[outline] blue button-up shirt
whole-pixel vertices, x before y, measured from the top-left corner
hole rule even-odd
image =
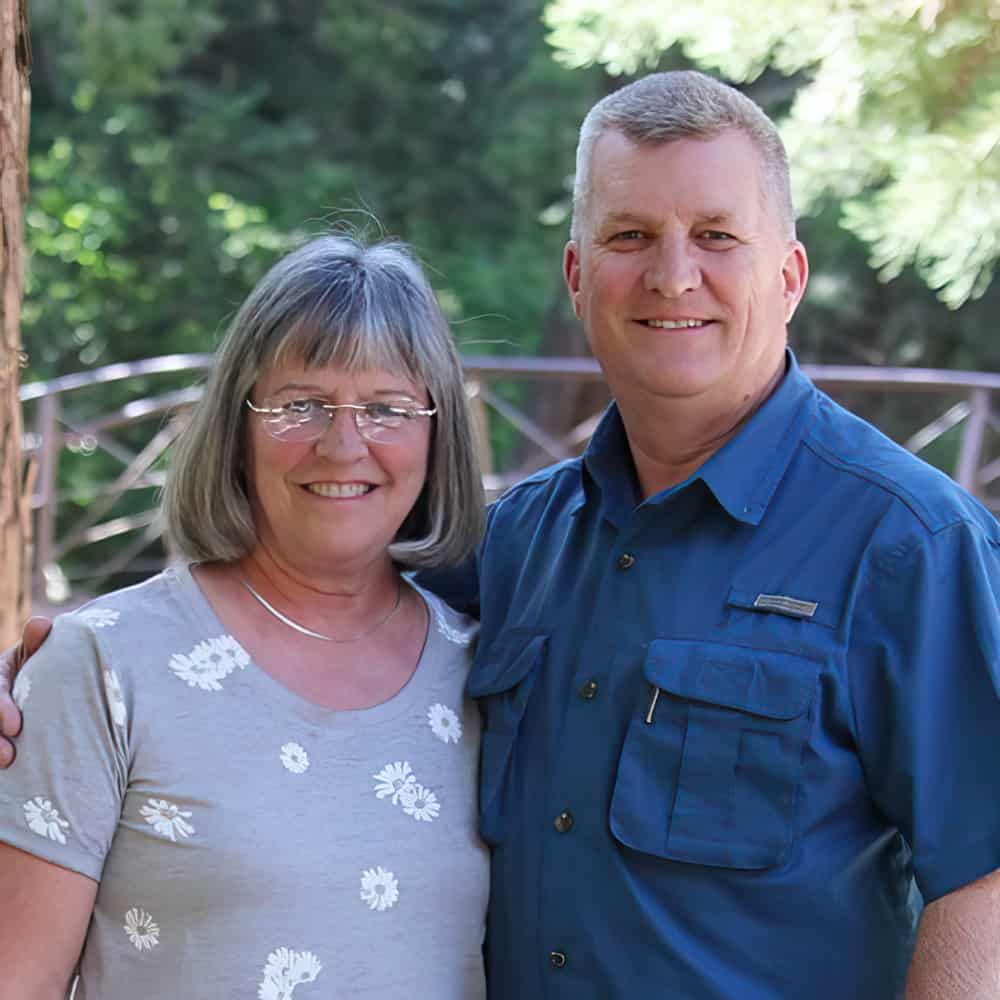
[[[901,991],[922,895],[930,901],[1000,866],[1000,534],[996,520],[945,476],[923,464],[819,392],[790,359],[784,382],[737,434],[685,483],[642,501],[618,412],[609,409],[582,460],[567,462],[521,483],[493,506],[478,561],[482,632],[469,687],[485,706],[480,830],[493,849],[488,951],[491,1000],[669,997],[675,1000],[883,1000]]]

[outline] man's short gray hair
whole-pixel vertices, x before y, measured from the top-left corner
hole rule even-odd
[[[184,556],[195,561],[232,561],[247,555],[256,541],[246,474],[247,409],[244,403],[258,379],[270,366],[293,360],[315,368],[333,365],[350,373],[383,368],[425,385],[435,408],[426,484],[388,552],[400,565],[417,569],[461,562],[478,542],[483,520],[483,494],[460,362],[446,321],[417,260],[403,243],[387,240],[368,245],[349,236],[331,235],[312,240],[277,263],[254,288],[230,324],[202,396],[176,446],[163,500],[167,535]]]
[[[590,110],[581,126],[577,150],[573,202],[572,238],[579,239],[581,222],[590,193],[593,150],[599,138],[607,132],[618,132],[635,143],[654,145],[684,139],[711,139],[728,129],[740,130],[751,140],[760,155],[763,179],[780,225],[791,239],[795,234],[795,215],[792,201],[787,154],[775,125],[755,102],[728,85],[697,71],[671,71],[648,75],[605,97]]]

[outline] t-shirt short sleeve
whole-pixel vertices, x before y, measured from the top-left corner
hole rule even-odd
[[[872,798],[885,816],[895,823],[911,846],[917,883],[928,902],[1000,867],[1000,769],[996,766],[1000,732],[1000,555],[997,538],[975,524],[959,522],[923,539],[899,545],[870,565],[856,601],[851,684],[862,761]]]
[[[118,821],[127,780],[129,715],[120,673],[102,654],[94,628],[83,617],[70,615],[57,619],[49,638],[18,674],[13,694],[25,718],[15,761],[8,770],[0,773],[0,841],[51,862],[99,881]]]

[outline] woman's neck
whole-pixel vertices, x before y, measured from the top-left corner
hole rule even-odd
[[[398,571],[387,554],[367,564],[344,572],[326,572],[320,577],[308,575],[289,565],[265,545],[258,544],[248,556],[231,565],[234,574],[270,603],[320,631],[352,633],[386,611],[398,600],[400,583]]]

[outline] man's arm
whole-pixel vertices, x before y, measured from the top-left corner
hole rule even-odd
[[[11,695],[14,681],[18,671],[23,664],[43,643],[51,628],[51,621],[39,617],[30,619],[24,626],[21,642],[11,649],[0,655],[0,769],[6,768],[13,762],[15,754],[14,744],[9,741],[20,733],[22,720],[20,712]]]
[[[28,1000],[63,1000],[77,964],[93,909],[98,883],[87,877],[50,863],[5,844],[0,844],[0,883],[3,887],[3,904],[0,908],[0,996]]]
[[[1000,869],[929,903],[919,922],[916,945],[909,971],[905,996],[906,1000],[996,1000],[1000,995]]]

